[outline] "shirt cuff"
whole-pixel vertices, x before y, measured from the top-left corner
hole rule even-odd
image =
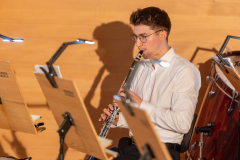
[[[123,112],[119,112],[119,119],[117,125],[118,126],[116,126],[112,124],[111,123],[111,128],[116,128],[117,127],[124,128],[128,128],[128,125],[122,113]]]

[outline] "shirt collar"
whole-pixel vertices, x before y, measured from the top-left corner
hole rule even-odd
[[[169,51],[162,57],[158,60],[160,62],[158,63],[153,63],[153,64],[155,67],[155,69],[159,68],[160,66],[165,68],[168,67],[169,67],[170,63],[174,57],[176,53],[175,52],[172,47],[171,47]],[[146,61],[147,62],[146,64],[152,67],[152,64],[148,58]]]
[[[175,56],[175,52],[172,47],[171,47],[169,51],[162,57],[158,60],[160,61],[169,62],[170,63],[174,57]]]

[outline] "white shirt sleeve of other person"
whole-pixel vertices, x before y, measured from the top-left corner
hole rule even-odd
[[[148,112],[152,120],[155,125],[156,130],[162,142],[175,143],[181,143],[184,134],[189,131],[198,99],[199,90],[201,86],[201,79],[199,70],[190,62],[182,57],[178,55],[174,52],[173,47],[159,60],[162,61],[167,62],[171,65],[167,67],[154,63],[155,69],[153,68],[151,63],[141,63],[133,80],[131,86],[130,90],[137,94],[143,101],[139,107],[144,110]],[[124,117],[121,112],[119,115],[119,120],[117,124],[117,127],[127,128],[128,126]],[[151,62],[148,60],[143,60],[146,62]]]

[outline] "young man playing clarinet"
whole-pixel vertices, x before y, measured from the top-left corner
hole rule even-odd
[[[130,23],[134,26],[134,30],[131,36],[139,50],[143,50],[144,63],[140,64],[131,84],[130,94],[134,102],[138,104],[140,108],[148,112],[154,124],[158,135],[161,140],[165,144],[168,149],[170,154],[174,160],[179,160],[180,158],[179,147],[185,133],[189,131],[194,113],[198,98],[198,95],[201,84],[201,80],[199,70],[191,63],[175,53],[172,47],[168,43],[168,39],[171,27],[171,23],[167,13],[163,10],[156,7],[147,7],[149,8],[139,9],[131,14],[130,19]],[[118,149],[115,150],[121,154],[114,160],[135,160],[139,159],[140,155],[135,144],[133,144],[131,138],[120,140]],[[112,125],[116,127],[122,127],[127,128],[128,126],[121,112],[116,117]],[[98,121],[105,121],[107,117],[111,115],[110,111],[114,109],[111,103],[108,107],[104,109]],[[156,63],[156,61],[162,61],[165,63]],[[119,94],[124,96],[124,92]],[[120,92],[124,89],[120,89]]]

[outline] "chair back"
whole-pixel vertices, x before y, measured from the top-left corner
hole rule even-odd
[[[191,126],[190,131],[189,129],[188,133],[184,134],[183,139],[180,146],[180,153],[186,152],[189,146],[189,145],[192,135],[195,123],[197,118],[197,114],[195,112],[194,115]]]

